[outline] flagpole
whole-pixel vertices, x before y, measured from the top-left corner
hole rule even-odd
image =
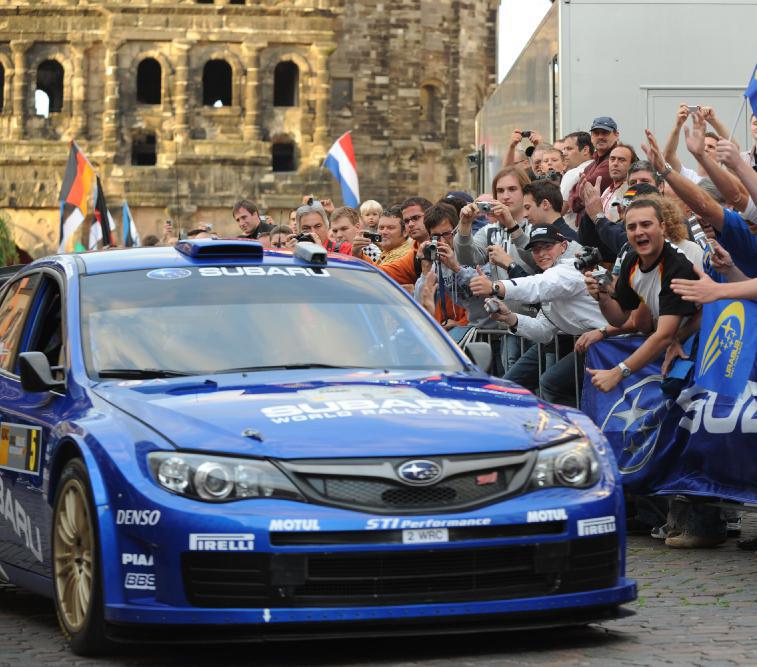
[[[731,132],[728,140],[732,142],[741,116],[745,109],[747,100],[746,96],[744,94],[742,102]]]

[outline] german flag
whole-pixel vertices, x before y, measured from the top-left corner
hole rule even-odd
[[[70,150],[59,198],[61,215],[61,222],[59,252],[73,252],[79,249],[77,241],[77,232],[88,214],[93,213],[95,186],[97,177],[91,164],[72,139],[70,146]]]

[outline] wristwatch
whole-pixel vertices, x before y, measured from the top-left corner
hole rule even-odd
[[[608,219],[606,215],[602,212],[598,214],[597,215],[593,221],[597,225],[601,219],[605,219],[606,220]]]
[[[508,325],[509,331],[513,333],[517,333],[518,322],[518,318],[516,313],[516,319],[514,324],[510,326],[511,325]]]
[[[599,331],[604,339],[606,339],[608,337],[607,326],[602,326],[604,327],[599,328]]]
[[[658,172],[659,177],[664,181],[671,172],[673,168],[670,164],[666,162],[664,170],[662,172]]]
[[[624,362],[620,362],[616,365],[620,368],[621,372],[621,376],[623,379],[627,378],[631,375],[632,371]]]
[[[501,285],[498,281],[494,281],[492,284],[492,296],[495,296],[501,298],[500,291]]]

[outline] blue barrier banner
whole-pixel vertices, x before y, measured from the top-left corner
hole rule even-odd
[[[753,362],[749,378],[734,397],[703,388],[690,379],[677,396],[667,396],[662,390],[663,379],[660,370],[661,360],[632,375],[607,394],[596,390],[587,375],[584,382],[582,408],[602,430],[610,443],[617,459],[623,485],[631,492],[640,494],[673,493],[718,497],[744,502],[757,503],[757,366]],[[589,348],[585,365],[592,368],[611,368],[634,352],[643,341],[641,336],[600,341]]]
[[[722,300],[707,304],[703,308],[701,328],[701,341],[697,363],[697,384],[707,389],[734,397],[738,396],[748,379],[755,360],[755,350],[757,346],[757,304],[753,301]]]

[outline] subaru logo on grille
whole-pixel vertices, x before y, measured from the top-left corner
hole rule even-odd
[[[398,469],[398,475],[401,480],[406,483],[416,485],[427,485],[432,484],[440,479],[442,472],[441,466],[431,460],[414,460],[403,463]]]

